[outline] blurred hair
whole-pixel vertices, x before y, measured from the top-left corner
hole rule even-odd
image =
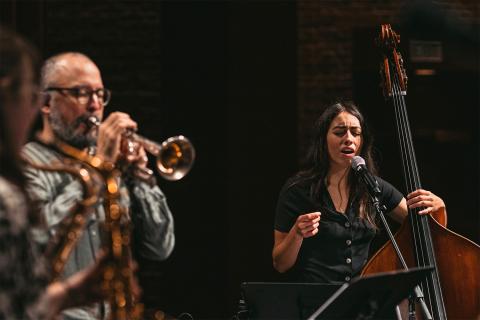
[[[20,36],[12,31],[0,25],[0,174],[15,183],[22,184],[23,181],[21,172],[18,165],[18,159],[13,147],[14,137],[6,130],[5,117],[6,108],[14,107],[21,94],[22,82],[22,74],[26,68],[32,68],[34,82],[38,85],[39,81],[39,76],[40,58],[36,49],[24,39]]]

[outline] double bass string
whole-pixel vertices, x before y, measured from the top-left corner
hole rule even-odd
[[[429,281],[425,281],[424,292],[429,301],[431,307],[435,306],[437,308],[444,305],[442,291],[441,293],[440,281],[434,251],[429,248],[433,248],[433,242],[431,236],[428,216],[421,216],[417,214],[413,214],[411,218],[414,238],[417,256],[417,262],[419,266],[433,266],[436,270],[428,275]],[[421,188],[418,166],[416,161],[410,127],[408,120],[407,111],[404,96],[400,94],[400,88],[398,75],[395,75],[395,84],[397,96],[397,102],[404,120],[403,123],[404,133],[403,137],[408,145],[406,158],[404,159],[412,166],[410,179],[413,179],[409,183],[415,187],[409,191]],[[413,212],[418,214],[418,208]],[[435,311],[441,313],[439,309]]]
[[[400,141],[403,164],[405,172],[405,181],[407,189],[407,192],[411,192],[421,187],[420,182],[417,164],[415,156],[413,144],[404,95],[402,94],[399,82],[398,75],[394,73],[392,86],[393,94],[393,100],[397,121],[397,125]],[[416,214],[420,209],[413,209],[410,217],[413,230],[412,231],[412,235],[414,243],[414,250],[420,266],[425,266],[430,264],[426,261],[429,256],[424,253],[425,248],[421,243],[421,239],[419,238],[420,232],[421,217]],[[425,297],[428,301],[430,306],[432,305],[432,293],[428,281],[426,285],[421,285]]]
[[[415,169],[413,166],[415,162],[409,157],[412,157],[411,147],[408,143],[412,140],[408,137],[409,132],[408,121],[405,112],[404,103],[402,104],[403,97],[401,94],[399,81],[395,73],[393,79],[393,103],[395,108],[395,112],[397,116],[397,125],[399,129],[399,136],[401,143],[402,162],[405,172],[405,180],[407,193],[415,190]],[[417,257],[424,257],[422,246],[419,246],[418,232],[411,232],[414,239],[414,249]],[[411,219],[413,229],[417,231],[419,230],[418,221],[415,217],[415,215],[411,215],[410,219]]]
[[[406,126],[406,119],[401,109],[400,99],[401,99],[398,81],[395,75],[394,75],[392,83],[392,100],[395,112],[397,132],[399,138],[399,142],[400,150],[402,158],[402,166],[404,170],[405,175],[405,179],[406,189],[407,193],[413,191],[413,187],[412,182],[409,178],[413,176],[412,172],[412,168],[410,166],[411,161],[408,160],[409,152],[407,151],[408,147],[408,140],[405,136]],[[412,224],[413,228],[416,229],[418,228],[417,222],[411,216]],[[416,256],[422,255],[417,251],[422,248],[414,244],[414,249],[416,252]],[[416,244],[418,243],[417,234],[416,232],[413,232],[414,242]]]
[[[408,193],[416,190],[416,177],[415,172],[416,172],[414,154],[413,156],[411,141],[408,119],[406,113],[406,109],[403,97],[401,93],[399,82],[396,74],[394,74],[393,81],[393,92],[395,112],[396,111],[399,130],[399,135],[402,146],[401,150],[402,154],[402,165],[406,168],[405,173],[406,192]],[[418,232],[413,232],[412,236],[414,237],[416,256],[421,258],[423,261],[423,247],[419,245],[419,240],[417,236],[419,233],[419,223],[417,218],[416,220],[416,215],[411,215],[412,227]],[[417,210],[410,210],[416,214]]]
[[[429,248],[433,248],[433,242],[431,238],[430,228],[428,220],[428,216],[421,216],[414,213],[413,218],[415,222],[415,233],[419,235],[420,245],[416,245],[420,248],[420,255],[417,257],[419,266],[433,266],[436,271],[429,274],[430,281],[426,281],[422,287],[431,307],[443,305],[443,299],[439,286],[440,282],[438,276],[438,271],[435,259],[435,255],[433,250],[429,250]],[[413,176],[415,187],[415,189],[421,188],[418,166],[413,145],[413,139],[412,139],[410,126],[408,120],[406,105],[402,95],[401,102],[406,125],[406,132],[410,146],[411,161],[413,168]],[[440,300],[434,303],[436,299]],[[414,212],[418,213],[419,209]],[[438,287],[434,286],[438,283]]]
[[[402,158],[402,164],[405,174],[405,179],[406,189],[407,193],[414,190],[414,182],[410,178],[414,176],[412,170],[414,169],[409,165],[412,163],[411,159],[408,159],[411,153],[409,151],[408,141],[409,139],[405,136],[408,134],[407,127],[408,122],[401,107],[401,101],[402,97],[400,92],[398,80],[395,74],[394,75],[392,85],[392,100],[395,112],[397,128],[399,140],[400,150]],[[417,257],[424,255],[418,250],[422,250],[422,246],[414,245],[414,249]],[[411,217],[412,226],[414,229],[418,230],[418,224],[416,220]],[[414,239],[414,243],[418,244],[417,232],[413,232],[412,235]]]

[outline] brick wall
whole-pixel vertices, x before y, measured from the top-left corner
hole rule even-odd
[[[270,280],[274,275],[271,261],[272,223],[278,192],[288,175],[295,170],[296,128],[296,20],[295,3],[282,1],[277,4],[266,2],[110,0],[0,0],[0,18],[4,14],[25,34],[36,42],[45,57],[59,52],[76,50],[88,54],[100,67],[105,85],[113,91],[112,101],[107,109],[127,112],[139,123],[139,133],[159,142],[175,134],[186,134],[195,145],[197,156],[192,172],[179,182],[168,182],[159,178],[158,183],[166,195],[175,219],[176,244],[173,254],[165,262],[139,261],[139,272],[146,308],[159,308],[174,316],[186,311],[201,319],[227,319],[237,310],[241,281]],[[37,19],[27,19],[31,15]]]
[[[298,94],[298,159],[302,160],[309,144],[311,129],[314,121],[326,106],[338,99],[351,99],[358,103],[374,132],[375,140],[374,149],[381,175],[403,192],[404,181],[400,173],[401,159],[396,142],[397,138],[393,126],[393,112],[385,105],[379,88],[378,63],[380,58],[373,42],[382,23],[389,23],[401,36],[400,50],[406,59],[409,84],[407,102],[418,164],[423,187],[433,191],[443,198],[449,209],[449,229],[478,242],[480,238],[479,197],[480,148],[478,124],[480,120],[480,98],[478,94],[480,59],[479,50],[480,2],[467,0],[449,1],[300,1],[297,6],[298,24]],[[444,58],[441,63],[426,66],[436,69],[436,75],[431,77],[415,76],[414,69],[421,66],[408,60],[408,49],[409,39],[436,40],[442,42]],[[435,132],[446,132],[449,137],[462,136],[466,138],[451,142],[435,139]]]
[[[67,1],[44,1],[44,54],[48,56],[63,51],[80,51],[90,55],[99,66],[103,75],[105,85],[113,91],[112,102],[108,108],[131,113],[138,122],[150,118],[162,119],[158,106],[162,80],[160,76],[161,64],[160,34],[161,26],[161,12],[160,3],[153,1],[84,1],[71,0]],[[161,133],[148,130],[157,136]]]
[[[298,0],[298,73],[299,151],[300,159],[305,152],[309,137],[309,130],[314,120],[321,112],[323,107],[340,98],[353,99],[353,70],[352,66],[353,50],[353,34],[356,29],[377,27],[384,22],[396,25],[407,19],[409,14],[417,9],[422,10],[428,5],[419,5],[422,1],[397,1],[363,0],[323,1]],[[457,1],[432,1],[431,8],[444,14],[455,23],[468,26],[480,23],[480,2],[465,0]]]
[[[263,281],[272,279],[271,255],[273,214],[277,193],[285,178],[295,170],[295,131],[298,131],[298,155],[303,154],[312,122],[324,105],[337,98],[353,98],[355,80],[353,55],[356,29],[376,27],[381,23],[399,24],[406,13],[405,4],[412,1],[303,1],[297,0],[297,22],[293,14],[296,10],[290,1],[248,1],[245,6],[238,2],[226,9],[225,2],[126,0],[52,0],[34,1],[41,4],[35,21],[27,18],[32,3],[19,7],[28,1],[9,0],[17,4],[17,24],[24,24],[21,30],[41,46],[45,57],[64,50],[79,50],[92,56],[102,70],[104,81],[114,92],[111,109],[126,111],[141,125],[141,133],[159,141],[173,134],[183,133],[192,138],[197,150],[198,159],[191,174],[179,183],[159,182],[168,197],[175,216],[177,241],[174,253],[164,266],[154,263],[142,267],[146,304],[161,307],[174,314],[189,310],[197,318],[226,318],[233,313],[240,281]],[[469,0],[444,1],[434,3],[466,25],[479,24],[479,3]],[[295,115],[295,98],[298,105],[298,130]],[[296,62],[294,41],[298,41]],[[297,83],[295,83],[295,61],[297,65]]]

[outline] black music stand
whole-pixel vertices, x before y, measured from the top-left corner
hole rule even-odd
[[[350,319],[354,320],[383,319],[395,319],[395,308],[399,303],[410,295],[416,286],[430,274],[433,268],[428,267],[424,268],[412,268],[408,270],[403,270],[391,272],[381,273],[375,275],[355,278],[350,284],[345,284],[339,289],[308,318],[308,320],[321,319]]]
[[[246,314],[239,318],[252,320],[263,319],[276,320],[283,319],[287,320],[296,319],[305,319],[313,313],[318,307],[318,305],[324,302],[341,287],[341,284],[300,283],[262,282],[244,282],[241,286],[242,297],[245,303],[246,310]]]

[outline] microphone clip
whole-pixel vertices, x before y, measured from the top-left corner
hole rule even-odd
[[[374,176],[368,171],[365,165],[361,164],[353,168],[355,173],[364,183],[367,188],[367,190],[372,197],[376,197],[380,195],[381,191],[378,182]]]

